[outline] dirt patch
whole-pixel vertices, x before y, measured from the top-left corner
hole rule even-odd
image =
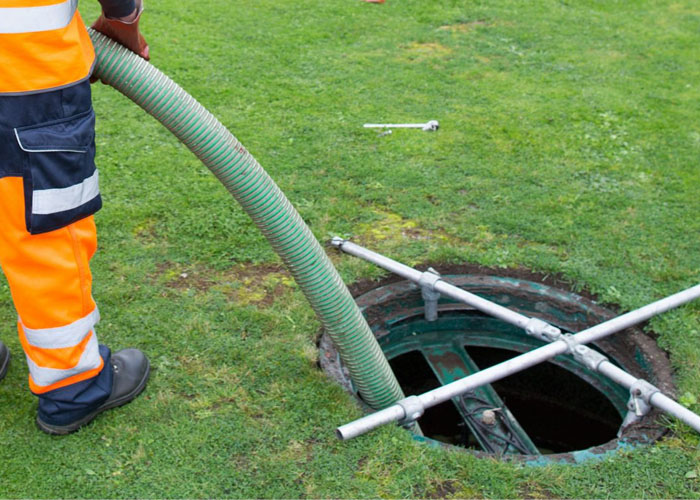
[[[180,266],[167,262],[157,264],[157,270],[152,277],[154,282],[165,279],[165,286],[169,288],[181,290],[194,289],[200,291],[208,291],[214,281],[213,278],[214,272],[202,269],[188,268],[181,268]]]
[[[152,281],[163,283],[165,287],[177,290],[194,290],[198,292],[205,293],[216,291],[224,294],[233,301],[241,305],[251,304],[268,307],[273,303],[276,297],[284,293],[285,289],[294,286],[294,280],[285,268],[280,265],[263,264],[265,265],[240,264],[222,272],[201,266],[183,266],[171,263],[160,263],[152,277]]]
[[[357,236],[352,240],[359,244],[369,246],[376,242],[387,240],[393,241],[432,240],[446,243],[455,240],[445,232],[437,230],[430,230],[419,227],[416,221],[402,218],[399,214],[386,211],[378,211],[379,219],[365,224],[360,224],[357,228]]]
[[[427,494],[427,498],[447,498],[456,493],[458,489],[455,481],[451,480],[446,480],[435,485],[435,489]]]
[[[403,46],[403,57],[412,62],[420,62],[425,60],[429,60],[443,58],[449,56],[453,51],[451,48],[436,42],[413,42]]]
[[[560,498],[547,489],[536,483],[532,481],[526,481],[520,489],[519,498],[538,499],[549,499]]]
[[[226,405],[231,405],[236,403],[237,399],[234,397],[222,397],[212,403],[209,407],[210,409],[214,410]]]
[[[438,30],[459,33],[466,33],[471,31],[478,27],[483,26],[488,26],[487,22],[483,20],[476,20],[472,21],[462,22],[457,23],[444,25],[439,27]]]
[[[158,241],[156,230],[157,225],[157,221],[152,219],[147,219],[133,229],[133,234],[137,240],[139,240],[142,244],[147,246],[154,244]]]

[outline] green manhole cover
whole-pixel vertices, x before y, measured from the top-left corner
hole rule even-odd
[[[629,396],[627,390],[567,356],[559,357],[429,409],[419,421],[424,436],[415,438],[429,443],[466,449],[478,454],[523,460],[529,463],[580,462],[658,439],[666,430],[656,422],[658,414],[653,411],[639,423],[627,428],[618,436]],[[541,341],[527,335],[520,329],[449,299],[440,299],[438,320],[426,321],[419,287],[410,282],[400,281],[380,285],[357,296],[356,300],[386,355],[406,395],[420,394],[543,345]],[[443,275],[446,281],[525,315],[541,318],[567,332],[576,332],[614,317],[614,313],[579,295],[532,280],[471,274]],[[607,355],[612,362],[636,376],[647,379],[665,392],[673,393],[669,365],[665,355],[647,335],[633,327],[589,346]],[[321,341],[321,366],[356,396],[355,391],[329,340],[324,336]]]

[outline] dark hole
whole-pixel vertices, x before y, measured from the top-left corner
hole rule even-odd
[[[612,404],[600,391],[572,373],[551,363],[543,363],[492,384],[494,389],[534,443],[543,454],[565,452],[583,449],[602,444],[615,438],[622,419]],[[472,448],[480,448],[451,400],[428,409],[419,421],[421,428],[426,436],[441,442]],[[420,351],[412,351],[393,358],[389,362],[406,395],[419,394],[438,387],[440,383]],[[483,369],[511,358],[519,354],[508,350],[469,346],[467,351],[479,368]]]
[[[582,449],[602,444],[615,438],[622,419],[610,400],[594,387],[571,372],[551,363],[542,363],[517,374],[505,378],[491,385],[542,453],[556,453]],[[519,353],[500,349],[467,346],[468,353],[479,367],[483,369],[514,357]]]
[[[471,447],[475,445],[475,440],[465,425],[452,401],[447,401],[426,410],[419,422],[421,429],[426,436],[439,441],[451,444]],[[419,351],[411,351],[388,360],[398,380],[406,395],[417,395],[431,390],[441,385],[423,356]]]

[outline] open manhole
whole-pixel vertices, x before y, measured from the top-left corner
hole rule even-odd
[[[469,450],[478,454],[523,460],[529,463],[579,462],[659,439],[666,430],[656,422],[659,416],[654,410],[639,422],[620,431],[629,398],[629,391],[567,356],[558,356],[552,360],[428,409],[418,422],[424,435],[415,437],[421,441]],[[420,287],[408,281],[387,280],[357,294],[355,298],[387,357],[406,395],[420,394],[543,345],[542,341],[527,335],[520,329],[465,305],[445,298],[440,298],[437,321],[426,321]],[[455,273],[442,275],[445,281],[525,315],[540,318],[567,332],[577,332],[615,317],[615,313],[578,294],[543,283],[540,277],[532,275],[513,277]],[[630,328],[588,346],[604,354],[615,364],[634,375],[647,380],[666,393],[674,393],[668,360],[652,339],[636,328]],[[328,337],[321,338],[321,364],[325,371],[358,396]]]

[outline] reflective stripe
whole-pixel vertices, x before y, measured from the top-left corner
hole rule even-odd
[[[65,28],[72,20],[77,8],[78,0],[64,0],[63,2],[52,5],[28,7],[4,7],[0,8],[0,34],[12,34],[47,31]]]
[[[79,361],[75,367],[65,370],[40,367],[27,356],[26,357],[32,381],[38,386],[49,386],[74,375],[98,368],[101,364],[102,360],[99,354],[99,348],[96,335],[92,334]]]
[[[32,196],[32,214],[37,215],[44,215],[56,213],[77,208],[92,200],[99,195],[99,179],[98,172],[96,169],[94,174],[84,180],[80,183],[66,188],[59,188],[39,190],[34,190]]]
[[[61,327],[41,329],[31,329],[22,324],[22,328],[28,343],[34,347],[46,349],[55,349],[71,347],[79,344],[93,328],[100,318],[97,306],[90,314],[68,325]]]

